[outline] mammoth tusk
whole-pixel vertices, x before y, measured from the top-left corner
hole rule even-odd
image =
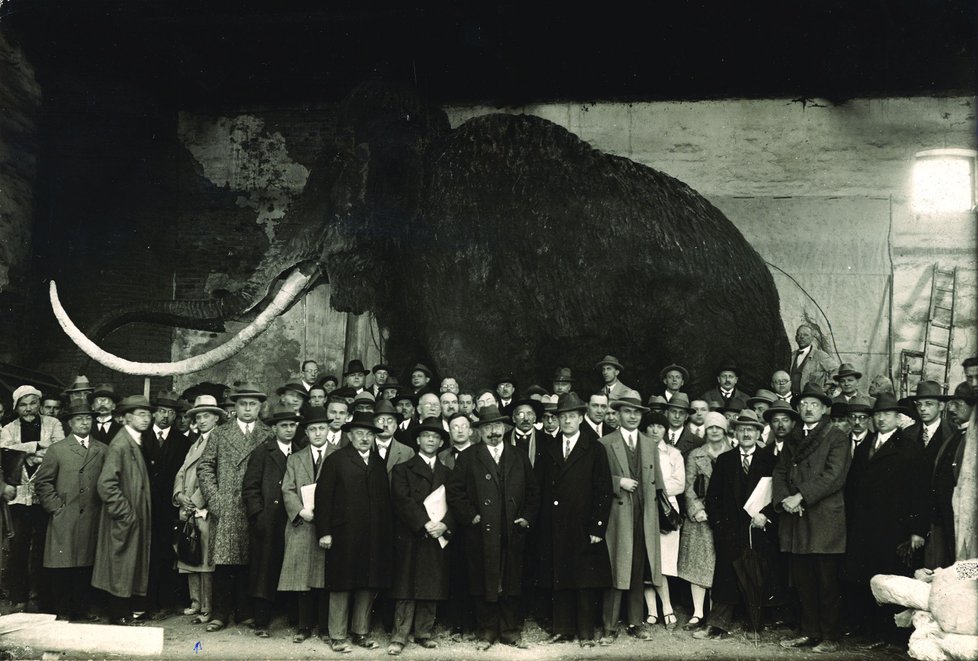
[[[55,282],[51,281],[49,290],[52,309],[57,320],[67,335],[85,354],[106,367],[125,374],[144,376],[170,376],[194,373],[208,368],[233,356],[264,331],[312,281],[316,274],[304,275],[300,269],[295,269],[288,277],[273,299],[255,319],[228,341],[200,355],[175,362],[149,363],[131,361],[107,352],[90,339],[76,326],[60,303]]]

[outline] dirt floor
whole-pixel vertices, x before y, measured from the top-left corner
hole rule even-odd
[[[437,637],[438,649],[428,650],[409,643],[400,658],[433,661],[437,660],[484,659],[641,659],[780,659],[787,661],[829,658],[809,651],[785,650],[778,645],[779,640],[793,635],[789,629],[762,630],[755,642],[753,633],[738,632],[723,641],[699,641],[680,628],[687,618],[677,611],[681,626],[671,633],[660,624],[653,628],[653,641],[639,641],[624,634],[610,647],[581,648],[576,642],[547,645],[540,644],[547,637],[544,631],[529,621],[523,635],[531,649],[523,650],[498,644],[483,653],[474,649],[475,641],[451,642],[445,633]],[[273,621],[269,639],[258,639],[250,628],[232,626],[220,632],[206,633],[203,625],[191,625],[188,617],[180,615],[153,624],[165,628],[162,659],[373,659],[386,658],[387,636],[381,631],[374,632],[381,649],[369,651],[356,648],[352,654],[337,655],[316,636],[298,645],[291,642],[293,631],[282,618]],[[856,641],[846,640],[840,653],[830,658],[858,660],[909,659],[906,654],[870,652],[861,649]],[[4,648],[0,636],[0,654],[5,658],[57,659],[62,658],[90,658],[23,648],[15,649]],[[112,658],[128,658],[121,655]]]

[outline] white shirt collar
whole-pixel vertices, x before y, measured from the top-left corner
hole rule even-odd
[[[865,430],[859,434],[852,434],[852,440],[858,443],[865,439],[868,434],[868,430]]]
[[[811,352],[813,345],[809,345],[804,349],[799,350],[799,353],[796,355],[802,358],[806,356]]]
[[[253,430],[255,422],[246,423],[240,420],[236,420],[240,430],[241,430],[242,434],[248,434],[249,424]]]
[[[431,469],[434,469],[437,460],[437,456],[427,457],[419,452],[419,455],[428,465]]]
[[[86,444],[86,445],[90,443],[90,437],[91,436],[87,435],[85,437],[81,437],[75,436],[75,437],[78,441],[83,443]]]
[[[892,435],[896,432],[896,429],[886,433],[882,433],[878,434],[875,444],[879,446],[889,440]]]
[[[564,436],[564,444],[569,443],[571,451],[575,447],[580,437],[580,430],[571,436]],[[560,449],[563,451],[563,448]]]
[[[379,437],[375,439],[375,444],[377,448],[381,448],[388,449],[392,444],[393,438],[389,438],[385,443]]]
[[[141,434],[133,428],[128,425],[123,425],[129,434],[131,436],[138,446],[141,446]]]
[[[284,443],[276,439],[276,441],[280,451],[287,457],[291,452],[291,443]]]
[[[595,431],[597,432],[598,426],[599,423],[595,423],[595,422],[591,420],[589,416],[585,415],[584,419],[587,424]]]
[[[164,429],[159,428],[155,423],[153,427],[154,436],[159,437],[162,432],[164,440],[167,439],[169,434],[172,427]]]
[[[933,439],[939,426],[941,422],[941,418],[939,417],[929,424],[924,426],[928,431],[928,438]]]

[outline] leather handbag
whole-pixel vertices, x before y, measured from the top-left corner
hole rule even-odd
[[[678,510],[674,508],[663,490],[656,490],[656,496],[657,506],[659,517],[659,522],[660,532],[669,532],[679,530],[681,523],[681,516]]]
[[[202,564],[202,551],[200,533],[196,517],[191,514],[185,522],[177,525],[177,556],[180,561],[188,565],[194,566]]]

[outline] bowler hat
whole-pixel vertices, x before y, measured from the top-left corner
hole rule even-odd
[[[864,413],[871,414],[873,409],[873,403],[866,396],[858,395],[849,400],[846,406],[846,414],[855,413]]]
[[[739,414],[734,424],[735,427],[745,425],[752,426],[758,429],[763,429],[764,425],[753,410],[747,409],[743,409]]]
[[[103,383],[95,387],[91,393],[91,398],[100,397],[106,397],[117,403],[119,402],[120,398],[115,392],[114,388],[111,384]]]
[[[329,419],[325,407],[319,406],[311,406],[306,408],[304,413],[300,418],[305,426],[318,423],[329,423]]]
[[[515,417],[515,411],[521,406],[529,406],[533,411],[538,420],[542,417],[544,410],[544,406],[541,400],[527,398],[522,398],[513,405],[512,410]]]
[[[384,371],[389,372],[393,371],[391,367],[383,363],[377,363],[371,370],[374,374],[378,371]]]
[[[425,374],[429,379],[433,376],[431,372],[428,367],[420,363],[416,363],[410,371],[410,374],[419,371]]]
[[[905,398],[911,402],[924,399],[931,399],[939,401],[947,401],[951,398],[944,394],[941,385],[932,380],[919,381],[916,387],[915,395]]]
[[[351,420],[342,426],[342,431],[347,432],[355,428],[359,428],[371,430],[376,434],[381,432],[382,430],[374,424],[374,414],[369,412],[355,412]]]
[[[558,400],[556,411],[557,414],[573,411],[587,411],[587,404],[581,400],[579,396],[574,392],[562,394]]]
[[[373,414],[375,419],[379,416],[384,415],[391,415],[400,423],[403,417],[397,412],[391,401],[383,399],[375,403],[375,405]]]
[[[345,387],[339,388],[335,390],[327,395],[331,398],[340,398],[353,400],[356,396],[356,391],[353,387],[346,386]]]
[[[857,371],[852,364],[846,363],[842,363],[839,368],[837,373],[831,377],[832,379],[837,382],[841,379],[848,376],[853,376],[857,379],[862,378],[862,373]]]
[[[497,406],[490,405],[483,408],[480,412],[479,420],[472,423],[472,428],[477,428],[491,423],[500,422],[507,424],[511,424],[511,421],[509,417],[502,415]]]
[[[570,383],[575,382],[570,368],[563,367],[555,370],[552,380],[555,383]]]
[[[640,397],[630,396],[626,396],[621,398],[613,400],[610,404],[610,407],[615,410],[619,410],[623,407],[628,406],[636,409],[644,413],[649,412],[651,408],[642,405]]]
[[[256,399],[260,402],[264,402],[268,397],[255,383],[247,382],[240,385],[227,394],[227,399],[236,402],[238,399],[247,397]]]
[[[215,397],[211,395],[200,395],[196,397],[193,407],[189,409],[187,413],[193,418],[200,412],[209,412],[219,416],[222,420],[226,416],[226,412],[218,405]]]
[[[180,399],[179,394],[173,391],[161,392],[157,393],[152,402],[154,406],[158,408],[163,407],[181,411],[183,410],[183,404]]]
[[[387,380],[386,383],[380,386],[381,390],[385,390],[389,388],[397,388],[399,385],[399,381],[396,376],[390,375]]]
[[[872,409],[872,413],[891,411],[902,413],[909,416],[910,411],[899,403],[894,394],[885,392],[878,395]]]
[[[688,395],[682,392],[678,392],[673,395],[671,399],[666,402],[665,406],[668,408],[677,408],[689,411],[690,409],[690,401]]]
[[[398,386],[397,392],[394,397],[389,400],[395,404],[400,401],[407,400],[411,402],[412,406],[417,407],[418,401],[418,397],[409,389],[403,386]]]
[[[766,389],[759,389],[754,396],[748,399],[746,403],[748,407],[752,407],[758,403],[765,403],[772,405],[778,398],[776,394]]]
[[[611,355],[605,355],[603,359],[596,363],[595,368],[598,369],[605,365],[609,365],[614,367],[619,370],[624,370],[623,365],[619,362],[617,358]]]
[[[91,392],[94,388],[90,383],[86,376],[80,375],[76,377],[74,382],[69,387],[64,390],[62,394],[66,394],[74,392]]]
[[[831,406],[832,402],[831,398],[825,393],[823,389],[819,388],[815,383],[809,382],[804,387],[801,393],[794,395],[791,401],[791,405],[796,408],[801,400],[809,397],[817,399],[827,407]]]
[[[141,395],[134,395],[122,399],[117,405],[113,413],[119,415],[134,411],[139,409],[143,409],[152,412],[156,411],[156,407],[152,405],[146,397]]]
[[[515,387],[517,386],[517,382],[513,375],[509,373],[500,375],[494,380],[493,385],[497,387],[503,383],[509,383]]]
[[[306,399],[309,397],[309,393],[302,384],[295,382],[289,382],[278,388],[277,387],[276,394],[280,396],[287,392],[292,392],[297,394]]]
[[[677,364],[673,363],[666,366],[660,370],[659,377],[660,380],[664,380],[669,371],[677,371],[681,374],[684,381],[689,380],[689,374],[686,368]]]
[[[89,404],[82,402],[75,402],[60,414],[60,419],[66,421],[77,416],[93,416],[94,414]]]
[[[848,410],[849,408],[847,403],[843,401],[833,401],[831,405],[829,414],[832,419],[840,419],[845,418],[848,414]]]
[[[774,415],[778,413],[783,413],[794,419],[796,422],[800,420],[800,416],[796,410],[791,407],[788,403],[782,400],[778,399],[761,415],[766,422],[770,423]]]
[[[298,422],[304,418],[292,408],[281,404],[275,404],[272,408],[266,422],[273,426],[279,422],[292,421]],[[311,407],[314,408],[323,408],[321,407]]]
[[[431,416],[425,418],[417,425],[410,428],[410,435],[413,440],[416,440],[420,433],[426,431],[437,432],[443,440],[448,440],[449,436],[449,432],[444,427],[440,418]]]
[[[973,387],[967,382],[960,382],[955,388],[952,395],[950,396],[950,400],[961,400],[970,405],[975,405],[977,397]]]
[[[365,368],[365,367],[360,359],[354,359],[349,362],[347,367],[343,374],[344,377],[356,373],[363,373],[364,375],[369,374],[371,370]]]

